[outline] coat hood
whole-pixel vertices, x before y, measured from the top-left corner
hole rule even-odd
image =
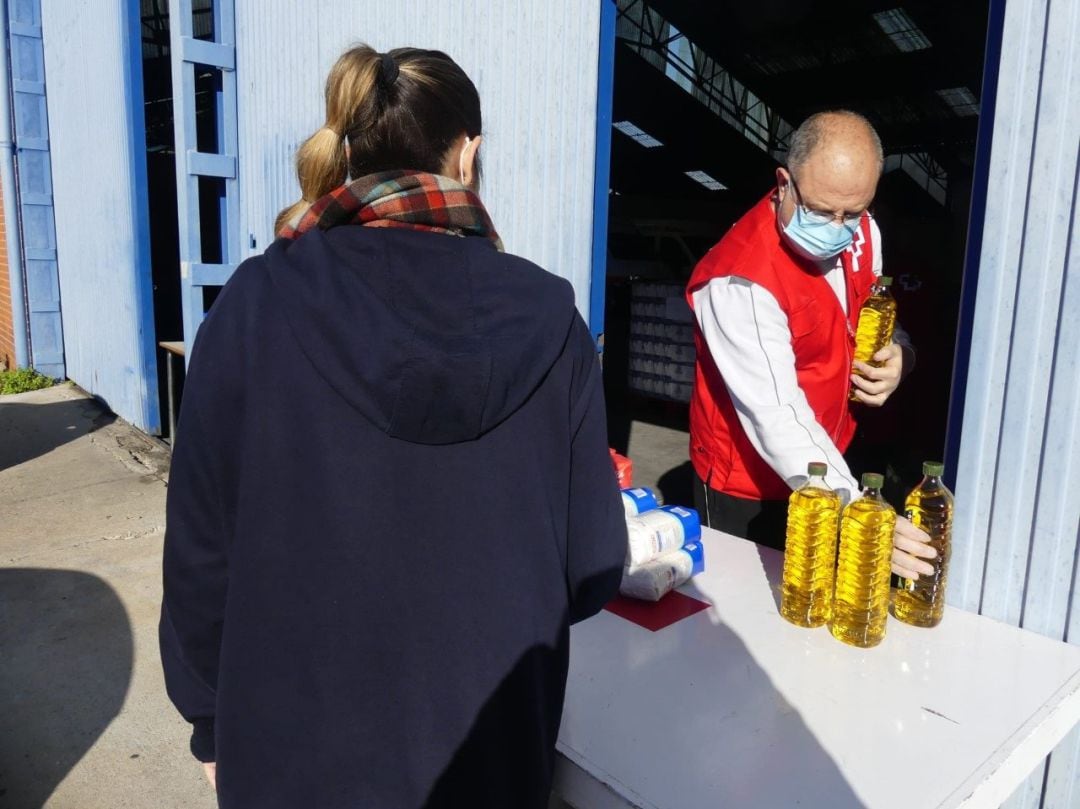
[[[344,226],[324,231],[314,230],[294,241],[278,240],[264,253],[272,287],[300,348],[326,382],[368,421],[392,437],[421,444],[448,444],[472,440],[495,427],[523,406],[562,352],[576,311],[570,284],[519,258],[498,252],[488,239],[397,229]]]

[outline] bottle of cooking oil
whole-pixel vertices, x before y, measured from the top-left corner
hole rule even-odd
[[[846,507],[841,515],[839,557],[830,627],[832,634],[841,641],[859,647],[876,646],[884,637],[889,604],[891,556],[896,518],[895,510],[883,499],[880,490],[884,480],[881,474],[867,473],[862,476],[862,496]]]
[[[953,496],[941,479],[945,465],[939,462],[926,462],[923,466],[924,477],[921,482],[907,497],[905,503],[905,516],[917,527],[927,532],[931,538],[930,543],[937,551],[937,557],[927,560],[934,568],[934,574],[927,576],[922,575],[916,580],[902,579],[894,597],[894,614],[900,620],[919,627],[933,627],[940,623],[943,616],[948,564],[951,553],[951,533],[954,503]]]
[[[855,338],[856,343],[854,355],[854,360],[874,365],[873,356],[892,341],[896,318],[896,302],[890,291],[892,281],[891,277],[881,276],[871,290],[871,294],[860,311]],[[852,401],[857,401],[853,388],[850,397]]]
[[[803,486],[793,492],[789,499],[782,590],[781,615],[793,624],[804,627],[817,627],[826,623],[830,614],[836,562],[837,533],[841,506],[840,498],[824,480],[828,468],[825,463],[813,462],[808,465],[808,480]]]

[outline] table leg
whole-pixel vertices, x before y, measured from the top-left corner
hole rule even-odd
[[[174,356],[172,352],[166,352],[167,356],[167,385],[168,407],[169,424],[170,434],[169,441],[170,445],[175,445],[176,435],[176,416],[175,412],[176,408],[174,385]]]

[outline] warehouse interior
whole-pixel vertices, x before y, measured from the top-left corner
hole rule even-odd
[[[721,0],[706,4],[685,0],[619,0],[616,27],[605,331],[605,380],[612,445],[627,451],[632,423],[685,431],[693,360],[691,320],[679,298],[694,265],[731,225],[774,185],[774,172],[786,153],[786,137],[809,113],[842,107],[863,113],[880,132],[887,161],[872,211],[883,233],[884,273],[893,276],[900,320],[919,352],[916,367],[883,409],[863,408],[859,435],[849,455],[854,471],[886,471],[890,500],[916,483],[923,459],[943,458],[976,146],[988,10],[988,2],[939,3],[928,0],[778,0],[764,5]],[[660,482],[668,501],[688,502],[689,464],[669,471]]]

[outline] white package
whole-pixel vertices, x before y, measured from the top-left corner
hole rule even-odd
[[[627,567],[636,567],[662,554],[679,548],[700,538],[701,530],[697,511],[679,506],[665,506],[637,516],[627,517],[628,543],[628,551],[626,561]]]
[[[621,493],[624,507],[625,516],[629,517],[641,514],[658,507],[660,503],[652,489],[641,487],[623,489]]]
[[[699,541],[685,546],[676,551],[670,552],[634,568],[624,569],[620,590],[621,594],[628,597],[655,602],[672,590],[679,586],[704,569],[704,560],[703,547]]]

